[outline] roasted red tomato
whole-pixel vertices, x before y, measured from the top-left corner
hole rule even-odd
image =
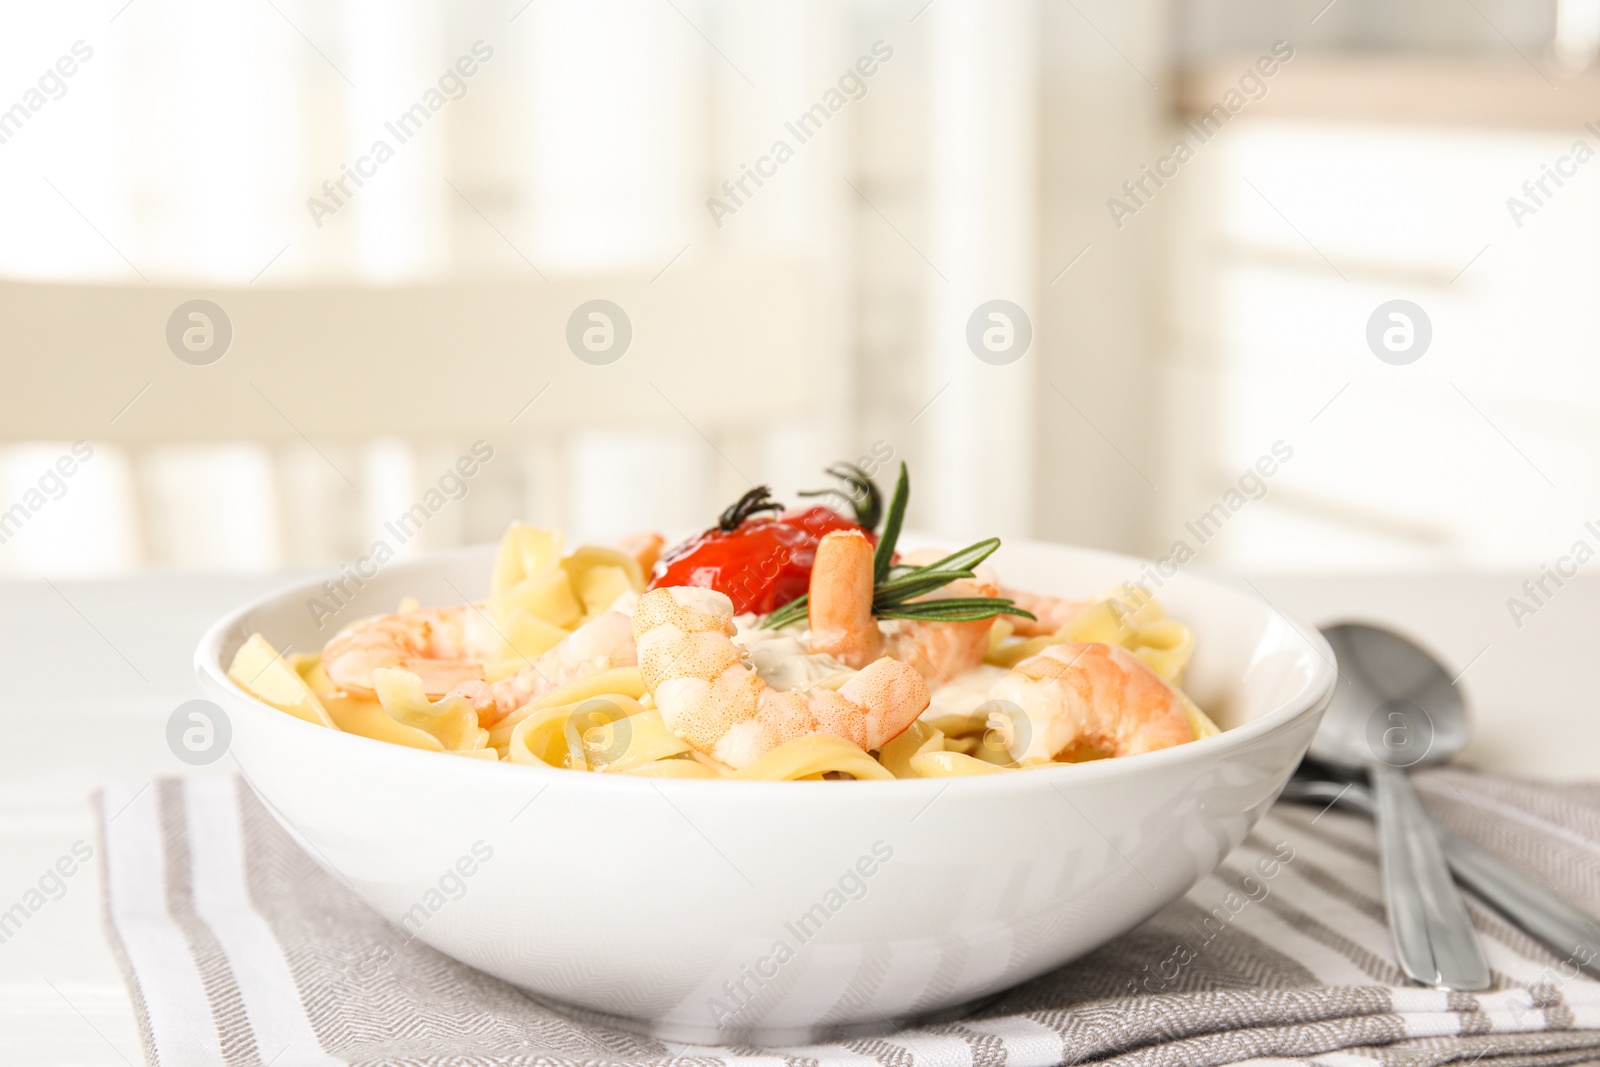
[[[769,497],[769,487],[757,486],[724,512],[717,525],[662,554],[652,571],[650,587],[697,586],[715,589],[731,597],[736,613],[766,614],[807,592],[817,544],[826,533],[842,529],[859,529],[875,540],[872,530],[881,511],[880,494],[865,475],[853,469],[851,477],[829,470],[850,484],[859,522],[852,521],[831,508],[822,506],[787,509]]]

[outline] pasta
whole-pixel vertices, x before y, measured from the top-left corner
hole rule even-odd
[[[281,653],[261,635],[252,635],[236,652],[228,676],[251,696],[308,723],[393,744],[487,761],[638,777],[781,781],[882,780],[989,775],[1129,754],[1212,736],[1220,729],[1180,688],[1195,646],[1194,632],[1142,589],[1072,603],[1027,593],[1029,603],[1068,621],[1050,634],[1038,623],[1017,637],[1010,617],[1025,615],[980,565],[997,541],[914,566],[891,556],[906,484],[903,468],[888,526],[875,547],[836,515],[808,560],[810,596],[764,612],[735,615],[721,592],[662,583],[673,564],[723,537],[736,547],[742,531],[769,532],[772,520],[736,510],[766,497],[747,495],[711,532],[668,553],[647,577],[661,539],[634,539],[632,549],[589,545],[565,553],[560,533],[515,522],[500,541],[484,602],[460,608],[422,608],[408,598],[397,613],[351,624],[321,652]],[[855,660],[835,658],[806,625],[806,613],[853,589],[831,573],[837,551],[871,554],[871,612],[846,641],[868,648]],[[772,726],[735,716],[708,740],[694,715],[723,692],[787,718]],[[722,562],[718,581],[732,574],[743,593],[775,598],[753,575]],[[714,663],[721,674],[680,676],[679,663]],[[893,692],[898,703],[874,710],[872,694]],[[718,738],[757,736],[771,739],[734,745]],[[1104,720],[1097,734],[1076,719]],[[1142,719],[1164,717],[1156,730],[1144,729]],[[888,690],[872,675],[900,679]],[[1081,693],[1096,693],[1085,711]],[[957,596],[930,595],[941,586]]]

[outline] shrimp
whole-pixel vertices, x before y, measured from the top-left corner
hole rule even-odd
[[[468,618],[482,609],[473,605],[457,605],[373,617],[354,624],[331,639],[323,651],[323,666],[333,684],[349,694],[372,698],[374,668],[393,668],[412,672],[422,679],[423,691],[431,701],[451,694],[466,697],[479,715],[481,725],[490,726],[523,705],[577,679],[611,668],[634,665],[636,655],[629,618],[619,612],[606,612],[585,623],[516,674],[491,684],[486,681],[487,659],[500,650],[474,640]]]
[[[648,577],[659,558],[666,539],[661,534],[652,530],[628,535],[618,540],[617,546],[620,550],[633,557],[639,565],[642,574]]]
[[[458,605],[375,616],[359,621],[335,635],[323,649],[322,664],[331,682],[343,691],[368,698],[373,694],[372,670],[380,668],[407,670],[419,676],[430,699],[438,698],[460,683],[484,678],[483,651],[474,647],[466,630],[466,606]]]
[[[808,593],[810,651],[831,656],[857,669],[884,654],[912,666],[929,686],[937,686],[982,664],[993,619],[958,622],[934,622],[914,620],[875,620],[871,612],[874,547],[860,531],[844,530],[828,533],[818,545]],[[999,585],[984,569],[973,579],[961,579],[931,593],[929,598],[964,597],[991,597],[997,595]],[[932,553],[926,563],[942,554]]]
[[[913,666],[929,685],[942,685],[982,664],[989,644],[989,636],[995,620],[990,618],[959,622],[939,622],[915,620],[888,620],[883,623],[888,654]],[[957,580],[936,591],[929,599],[948,597],[989,597],[997,595],[997,587],[980,580]]]
[[[781,744],[812,733],[840,736],[866,751],[876,749],[903,732],[929,704],[929,692],[918,673],[905,664],[885,657],[871,662],[836,690],[820,687],[783,691],[773,689],[742,661],[734,641],[733,603],[727,595],[707,588],[682,586],[657,588],[641,596],[632,621],[641,672],[667,727],[681,740],[738,770],[746,767]]]
[[[1010,587],[1002,589],[999,595],[1013,600],[1017,607],[1034,614],[1035,619],[1029,619],[1024,616],[1012,616],[1013,633],[1021,637],[1054,635],[1074,620],[1091,602],[1084,600],[1072,600],[1044,595]]]
[[[989,699],[1005,701],[1021,709],[1027,724],[1014,723],[1008,748],[1016,761],[1103,756],[1118,757],[1152,751],[1190,741],[1193,735],[1182,696],[1131,653],[1117,645],[1065,643],[1049,647],[1020,663],[990,689]]]
[[[842,530],[826,534],[817,545],[808,589],[807,604],[810,633],[809,650],[814,654],[828,655],[855,669],[861,669],[884,653],[885,638],[872,614],[875,547],[860,531]]]

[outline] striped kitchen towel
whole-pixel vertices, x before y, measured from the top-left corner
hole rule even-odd
[[[1158,1067],[1239,1063],[1536,1065],[1600,1062],[1600,987],[1469,896],[1494,974],[1494,990],[1473,996],[1406,987],[1395,965],[1381,901],[1372,827],[1355,816],[1280,803],[1220,869],[1144,925],[1077,962],[1012,990],[955,1021],[834,1044],[782,1049],[689,1047],[645,1038],[563,1016],[512,987],[402,936],[303,853],[239,780],[211,777],[107,788],[100,796],[108,936],[123,965],[149,1064],[297,1067],[343,1064],[493,1065],[624,1064],[780,1067],[1030,1067],[1091,1062]],[[1456,769],[1438,769],[1417,776],[1425,801],[1442,820],[1591,911],[1600,914],[1600,786],[1538,785]],[[379,944],[402,945],[381,969],[359,967]],[[1270,883],[1246,875],[1268,855],[1282,861]]]

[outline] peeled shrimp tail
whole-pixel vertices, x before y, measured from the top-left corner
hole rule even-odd
[[[872,543],[857,530],[838,530],[825,535],[817,546],[807,597],[811,653],[831,656],[854,668],[862,668],[883,654],[883,636],[872,613],[874,581],[874,549]]]
[[[650,591],[641,598],[632,620],[641,672],[669,729],[692,746],[735,768],[744,768],[785,742],[816,733],[840,736],[866,750],[877,748],[902,733],[928,705],[928,690],[916,672],[906,665],[887,658],[874,661],[838,689],[774,690],[742,661],[732,639],[733,602],[721,592],[695,587],[668,587]]]
[[[1017,732],[1012,748],[1013,758],[1080,758],[1095,755],[1117,757],[1155,751],[1194,739],[1181,695],[1133,654],[1116,645],[1066,643],[1052,646],[1021,662],[992,688],[989,697],[1019,706],[1027,720],[1028,730]]]

